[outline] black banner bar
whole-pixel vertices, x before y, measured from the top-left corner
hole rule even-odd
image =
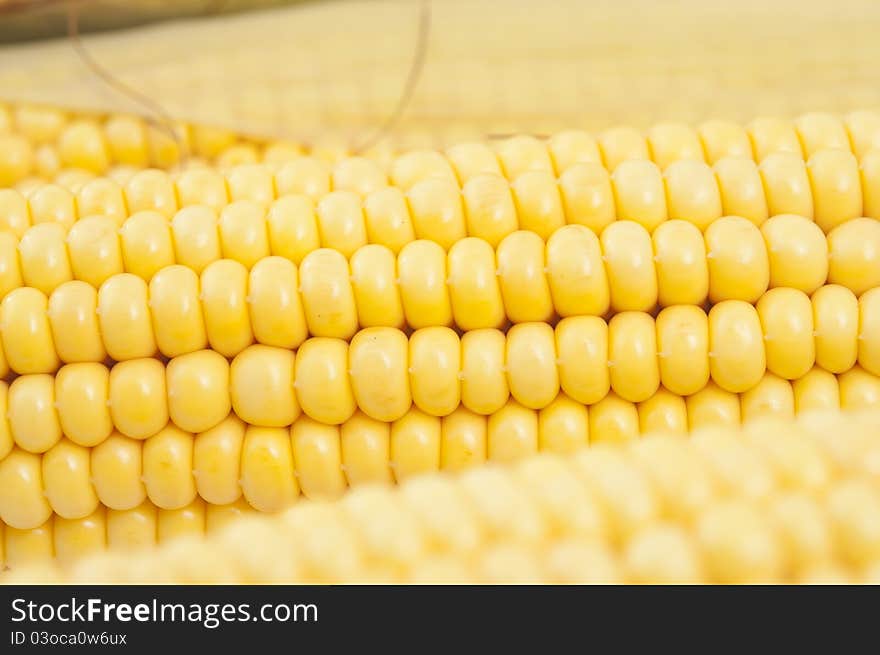
[[[28,652],[38,648],[110,649],[129,652],[146,652],[159,647],[171,647],[176,654],[185,648],[256,649],[260,652],[302,652],[305,644],[328,653],[354,648],[394,652],[435,651],[439,648],[468,651],[479,642],[493,649],[535,647],[544,650],[572,649],[578,652],[617,652],[630,647],[701,644],[704,651],[739,643],[762,650],[771,634],[782,635],[786,650],[802,638],[816,649],[824,642],[836,650],[847,644],[859,644],[859,632],[871,633],[879,592],[873,587],[621,587],[315,586],[9,586],[0,588],[1,653]]]

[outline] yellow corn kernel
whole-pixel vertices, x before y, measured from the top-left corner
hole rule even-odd
[[[61,567],[69,567],[82,560],[102,553],[106,547],[106,510],[100,505],[93,513],[85,517],[76,519],[66,519],[57,515],[53,521],[54,550],[56,560]]]
[[[135,212],[127,219],[120,230],[120,233],[125,270],[149,282],[156,272],[174,263],[174,245],[168,221],[162,214],[154,211]]]
[[[167,423],[169,416],[169,407],[166,383],[166,372],[160,361],[150,358],[144,358],[120,362],[111,368],[109,383],[109,398],[111,415],[114,425],[122,434],[137,439],[144,439],[159,431]]]
[[[459,337],[451,329],[444,327],[432,327],[416,330],[409,339],[408,370],[413,401],[417,407],[428,414],[435,416],[446,416],[458,407],[461,397],[459,374],[461,370],[461,345]]]
[[[129,509],[121,510],[111,509],[107,511],[107,542],[111,549],[123,553],[127,553],[152,547],[156,544],[158,515],[157,508],[148,501],[140,505]]]
[[[725,157],[714,163],[713,169],[720,194],[723,214],[727,216],[740,216],[746,218],[759,226],[768,218],[769,210],[761,176],[757,165],[752,160],[741,157]]]
[[[798,378],[806,374],[812,367],[815,362],[815,354],[813,312],[809,297],[801,291],[785,288],[776,288],[769,291],[760,298],[756,306],[761,323],[764,335],[768,371],[789,380]]]
[[[166,357],[174,357],[205,348],[208,344],[203,309],[200,301],[199,278],[191,269],[178,265],[174,265],[161,269],[149,282],[149,307],[157,348]]]
[[[658,294],[657,279],[650,236],[645,228],[638,224],[630,221],[616,221],[603,230],[601,237],[602,252],[607,272],[610,291],[611,308],[615,311],[651,311],[657,302]]]
[[[274,180],[270,170],[267,166],[259,164],[237,166],[231,169],[226,176],[226,183],[230,200],[234,203],[238,201],[249,201],[265,207],[269,205],[275,198]]]
[[[439,418],[423,413],[417,408],[413,407],[391,425],[390,438],[390,466],[397,482],[401,482],[409,477],[439,470],[440,466],[441,436],[441,422]]]
[[[47,315],[48,301],[44,294],[34,288],[22,287],[7,294],[0,304],[0,337],[9,367],[18,374],[49,373],[57,369],[60,363],[55,349],[52,344],[51,326]]]
[[[820,150],[812,154],[807,163],[807,168],[811,186],[814,205],[814,218],[818,226],[826,233],[843,222],[863,215],[862,193],[857,159],[849,150],[849,143],[847,139],[845,149],[828,149]]]
[[[469,237],[456,242],[450,249],[447,258],[448,284],[453,316],[457,325],[464,330],[501,327],[505,319],[503,301],[496,271],[495,255],[489,243],[480,239]]]
[[[561,228],[547,241],[546,248],[547,271],[551,294],[557,314],[563,317],[582,315],[601,316],[608,311],[610,304],[610,277],[606,273],[600,242],[595,233],[585,227],[573,225]],[[614,282],[620,284],[615,273]]]
[[[74,363],[62,367],[55,377],[55,402],[57,406],[60,424],[64,435],[79,446],[92,447],[102,442],[114,431],[110,408],[110,371],[101,363]]]
[[[91,514],[97,509],[99,501],[90,479],[90,450],[66,439],[62,439],[42,457],[42,476],[46,497],[56,514],[67,519],[81,519]]]
[[[393,251],[376,243],[359,248],[350,259],[351,281],[358,313],[358,320],[361,327],[377,327],[381,326],[402,327],[404,323],[404,312],[397,281],[397,268]]]
[[[166,381],[169,415],[174,424],[189,432],[201,432],[214,426],[224,419],[231,409],[230,389],[232,385],[230,365],[223,356],[213,350],[201,350],[178,356],[170,360],[166,368]]]
[[[25,285],[38,289],[47,295],[62,283],[74,279],[66,242],[67,235],[64,226],[56,223],[43,223],[29,228],[19,243],[19,254],[23,281]]]
[[[94,216],[81,219],[67,233],[67,249],[74,278],[88,283],[97,288],[112,275],[122,273],[124,269],[122,251],[116,224],[111,218],[104,216]]]
[[[714,306],[709,313],[709,346],[710,370],[712,378],[723,389],[734,392],[745,391],[757,384],[766,370],[766,358],[760,319],[756,310],[752,305],[740,300],[726,300]]]
[[[101,129],[97,124],[84,120],[69,122],[58,135],[58,147],[61,160],[65,166],[81,168],[96,173],[102,173],[109,167],[110,159],[110,154]]]
[[[3,492],[0,496],[0,518],[7,527],[7,531],[11,528],[22,530],[31,529],[43,524],[52,513],[52,508],[42,490],[43,486],[41,459],[39,455],[15,448],[0,463],[0,481]]]
[[[589,423],[587,407],[564,394],[560,393],[555,400],[541,410],[538,415],[538,424],[539,450],[548,452],[569,453],[588,444],[589,438]]]
[[[738,217],[726,217],[712,223],[707,229],[705,234],[709,273],[709,299],[714,303],[731,299],[753,303],[768,289],[770,275],[767,250],[759,229],[748,220]]]
[[[9,387],[7,415],[10,430],[17,445],[27,451],[34,453],[43,453],[57,443],[62,436],[61,427],[55,402],[54,378],[47,374],[35,374],[18,376]]]
[[[108,148],[113,160],[118,163],[141,167],[147,166],[149,162],[149,156],[147,148],[146,131],[143,121],[133,116],[117,115],[108,118],[103,125]]]
[[[193,446],[193,473],[199,496],[209,503],[222,506],[236,501],[241,495],[239,483],[241,452],[245,433],[245,423],[234,414],[230,413],[228,417],[210,429],[196,435]]]
[[[275,174],[276,194],[280,197],[291,194],[302,194],[316,200],[330,191],[330,173],[326,164],[313,157],[300,157],[283,165]]]
[[[229,203],[229,199],[226,178],[219,172],[211,168],[195,167],[182,172],[174,182],[180,206],[184,210],[194,205],[203,206],[218,212]]]
[[[548,171],[532,170],[519,175],[511,184],[511,189],[516,207],[516,212],[520,229],[535,233],[541,238],[546,240],[557,229],[565,225],[566,220],[556,178]]]
[[[294,466],[298,475],[298,481],[304,495],[312,499],[336,499],[346,490],[346,481],[342,471],[342,460],[339,426],[322,424],[304,415],[294,422],[290,429]]]
[[[545,244],[536,234],[526,231],[517,231],[505,238],[499,245],[496,255],[501,294],[506,314],[512,322],[547,321],[552,317],[554,310],[550,287],[546,274],[545,253]]]
[[[617,218],[621,220],[634,221],[641,225],[650,232],[667,219],[667,210],[663,176],[659,167],[651,161],[632,159],[623,162],[615,168],[611,177],[612,187],[615,197]]]
[[[358,410],[340,428],[343,467],[348,483],[353,487],[369,484],[389,483],[394,479],[389,465],[390,459],[390,423],[375,420]]]
[[[586,162],[573,165],[560,174],[558,184],[567,223],[581,225],[599,233],[616,218],[615,202],[609,173],[599,162]]]
[[[812,219],[814,215],[814,204],[806,166],[799,153],[777,151],[760,160],[759,166],[769,215],[786,214],[796,214]]]
[[[838,410],[840,406],[840,397],[838,381],[833,374],[819,367],[814,367],[807,374],[792,382],[794,397],[795,414],[816,410]]]
[[[789,419],[793,418],[795,411],[795,402],[792,386],[788,381],[771,373],[767,372],[757,384],[742,394],[741,399],[741,413],[743,422],[748,422],[767,417],[779,417]]]
[[[652,160],[664,169],[673,162],[684,160],[704,161],[704,154],[702,145],[696,132],[686,124],[674,123],[660,123],[654,125],[648,130],[647,138]]]
[[[310,335],[350,339],[357,330],[357,313],[354,295],[350,281],[350,270],[347,262],[342,254],[334,250],[323,248],[312,252],[304,258],[300,267],[300,289],[306,320]]]
[[[115,433],[92,449],[90,467],[96,493],[102,504],[113,510],[126,510],[135,508],[146,500],[146,490],[143,478],[143,451],[140,443],[119,433]]]
[[[709,290],[709,261],[706,256],[706,246],[703,236],[695,226],[685,221],[671,220],[660,224],[652,235],[658,290],[658,301],[663,306],[692,304],[698,306],[706,300]]]
[[[639,421],[637,409],[634,404],[621,398],[613,392],[609,392],[605,397],[595,404],[590,406],[589,419],[589,437],[591,443],[618,443],[630,441],[638,437]]]
[[[866,218],[857,218],[841,224],[828,233],[829,268],[828,281],[833,284],[840,284],[852,290],[857,296],[870,289],[880,285],[880,221]]]
[[[465,213],[468,235],[487,241],[494,249],[503,238],[517,229],[518,225],[515,204],[507,181],[495,175],[480,175],[470,178],[464,185],[461,190]]]
[[[199,299],[202,306],[207,337],[211,348],[226,357],[233,357],[253,342],[254,338],[251,326],[248,298],[248,271],[239,263],[232,260],[218,260],[205,268],[200,277],[200,294]]]
[[[610,376],[608,363],[608,327],[606,322],[599,317],[589,316],[563,318],[557,325],[555,331],[560,387],[567,395],[584,404],[592,404],[602,399],[610,390]],[[463,341],[468,338],[466,334]]]
[[[666,189],[666,198],[669,208],[669,217],[687,220],[703,230],[712,221],[720,217],[722,212],[721,197],[711,169],[700,161],[687,158],[683,158],[670,164],[664,174]]]
[[[648,145],[644,137],[636,129],[625,127],[616,127],[605,130],[596,136],[604,164],[607,169],[613,170],[622,162],[629,159],[637,159],[650,160]]]
[[[217,227],[217,216],[214,210],[207,206],[195,204],[185,207],[176,213],[171,222],[172,235],[176,262],[194,270],[197,274],[201,274],[208,265],[222,258],[219,233]]]
[[[231,391],[232,405],[239,416],[248,423],[269,427],[284,427],[290,425],[300,413],[294,387],[295,356],[291,351],[257,344],[249,347],[236,356],[228,373]],[[226,393],[221,382],[212,383],[218,394]],[[223,406],[228,413],[229,406]]]
[[[390,328],[368,328],[357,333],[351,341],[349,353],[349,362],[353,393],[359,407],[369,416],[378,420],[393,421],[403,416],[412,402],[407,365],[407,355],[408,343],[404,333]]]
[[[825,236],[814,222],[799,216],[783,214],[771,218],[762,224],[761,230],[766,246],[769,263],[769,284],[770,288],[781,287],[790,287],[810,294],[824,284],[828,275],[828,248]]]
[[[688,419],[685,399],[660,387],[655,394],[646,400],[638,404],[640,434],[657,434],[665,432],[673,434],[680,434],[688,431]]]
[[[688,396],[699,391],[708,383],[710,374],[709,343],[709,325],[706,313],[696,307],[690,306],[665,307],[656,317],[656,347],[659,365],[659,378],[664,387],[682,396]]]
[[[0,225],[5,230],[12,232],[18,240],[21,238],[25,232],[31,225],[30,211],[27,201],[23,195],[14,189],[0,189]]]
[[[365,197],[363,207],[368,242],[386,246],[397,255],[403,246],[416,238],[412,219],[406,198],[401,190],[395,187],[383,187],[372,192]]]
[[[822,149],[833,148],[849,150],[850,146],[849,138],[843,125],[839,118],[829,114],[815,112],[802,115],[795,119],[794,124],[799,139],[806,157],[810,157],[818,150]]]
[[[162,215],[169,221],[179,209],[175,187],[167,174],[163,171],[155,169],[147,169],[134,174],[124,186],[124,193],[127,206],[130,212],[153,211]]]
[[[28,196],[28,202],[31,218],[34,225],[42,223],[57,223],[66,228],[72,226],[77,216],[74,195],[66,189],[57,185],[48,184],[40,187]]]
[[[196,487],[193,475],[193,435],[170,424],[143,442],[143,478],[148,497],[156,506],[165,509],[180,509],[193,501],[196,495]]]
[[[813,309],[814,336],[817,365],[833,373],[841,373],[853,367],[858,355],[859,313],[858,300],[852,291],[838,285],[826,285],[816,290],[810,299]]]

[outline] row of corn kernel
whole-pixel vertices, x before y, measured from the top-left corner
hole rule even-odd
[[[380,419],[392,420],[414,401],[428,413],[443,415],[462,402],[475,411],[491,414],[512,393],[521,403],[538,408],[553,398],[560,388],[582,403],[595,402],[611,389],[635,403],[648,397],[661,383],[677,394],[689,396],[711,379],[730,392],[742,392],[755,385],[766,370],[791,380],[802,376],[815,364],[839,374],[858,364],[880,376],[880,288],[871,289],[858,298],[842,285],[823,285],[810,296],[797,289],[778,287],[762,295],[755,305],[739,300],[724,300],[707,311],[697,305],[674,305],[661,310],[656,318],[645,312],[621,311],[606,321],[598,316],[569,316],[553,326],[544,322],[518,323],[505,332],[459,321],[468,331],[461,336],[446,326],[419,327],[409,336],[394,327],[371,327],[358,331],[358,317],[352,313],[351,330],[317,278],[302,308],[296,294],[286,294],[281,274],[296,271],[291,262],[273,257],[258,269],[261,294],[252,283],[247,302],[246,273],[231,262],[217,262],[203,272],[220,271],[211,285],[198,290],[198,279],[190,269],[175,266],[156,276],[149,288],[137,277],[126,274],[112,278],[98,291],[81,281],[63,284],[49,299],[31,287],[14,290],[0,305],[0,374],[34,375],[76,370],[94,378],[96,369],[82,365],[91,361],[101,369],[101,385],[78,382],[76,386],[103,388],[106,397],[109,374],[101,364],[108,356],[119,362],[113,370],[129,370],[121,364],[161,354],[171,359],[170,371],[192,371],[196,360],[206,376],[196,387],[191,372],[168,392],[181,399],[205,386],[219,399],[254,385],[286,407],[299,406],[316,419],[338,424],[357,406]],[[318,393],[333,396],[333,413],[324,412]],[[162,387],[144,386],[141,396],[166,393]],[[266,419],[248,411],[245,419],[258,424]],[[371,389],[385,398],[381,407],[371,400]],[[478,303],[461,307],[476,318]],[[166,375],[160,367],[151,377],[164,380]],[[226,413],[217,401],[217,420]],[[293,387],[282,381],[295,378]]]
[[[446,253],[432,241],[413,241],[396,256],[382,245],[360,247],[349,260],[333,249],[313,249],[298,265],[281,257],[243,258],[250,267],[233,259],[202,258],[202,273],[177,263],[161,268],[154,239],[138,240],[139,253],[101,219],[80,221],[65,245],[52,224],[32,227],[16,249],[13,236],[0,234],[0,282],[5,293],[0,308],[0,336],[6,365],[17,373],[49,373],[63,362],[118,360],[152,356],[157,350],[169,358],[209,346],[230,358],[254,342],[295,349],[310,335],[351,339],[359,327],[413,327],[455,325],[463,330],[502,327],[506,324],[621,311],[653,311],[655,307],[738,300],[755,304],[770,289],[817,294],[827,280],[835,287],[834,297],[848,309],[856,306],[856,294],[865,295],[880,285],[880,222],[857,218],[838,227],[826,238],[804,218],[779,215],[759,229],[737,216],[717,220],[703,236],[686,222],[670,221],[651,236],[635,223],[619,221],[606,228],[599,239],[583,226],[565,226],[544,243],[531,232],[516,232],[505,238],[495,251],[484,241],[470,237],[458,242]],[[149,220],[171,240],[168,227],[159,216],[142,214],[127,221],[136,235]],[[872,325],[873,304],[867,303],[863,323]]]
[[[664,168],[673,161],[691,159],[712,163],[726,156],[754,158],[759,161],[769,154],[781,151],[794,153],[807,158],[818,149],[833,148],[852,150],[858,157],[871,148],[880,147],[880,114],[868,111],[856,111],[842,117],[821,113],[805,114],[791,121],[759,117],[744,127],[728,121],[709,120],[694,128],[678,123],[659,123],[643,134],[631,128],[619,127],[608,129],[595,136],[579,131],[561,132],[545,141],[522,135],[502,140],[493,147],[481,144],[464,144],[447,150],[446,155],[453,164],[463,159],[473,168],[477,161],[481,170],[503,173],[512,179],[525,170],[544,170],[559,173],[571,164],[585,161],[602,163],[610,169],[626,159],[651,159]],[[101,173],[113,162],[144,167],[150,164],[165,168],[179,163],[182,153],[177,143],[139,117],[113,115],[101,126],[92,121],[79,119],[69,123],[64,113],[56,109],[21,105],[12,112],[0,108],[0,132],[16,130],[25,143],[44,146],[34,157],[38,172],[49,175],[61,164]],[[236,136],[228,131],[180,125],[174,128],[186,151],[208,158],[217,157],[220,165],[240,159],[242,155],[222,152],[230,147],[235,151]],[[18,176],[29,159],[20,140],[17,146]],[[57,152],[46,144],[57,141]],[[296,148],[286,147],[281,152],[297,152]],[[264,154],[270,160],[274,153],[270,150]]]
[[[793,383],[767,373],[755,388],[738,396],[711,385],[686,399],[661,389],[643,403],[631,403],[612,393],[588,408],[562,394],[539,412],[510,399],[488,418],[461,407],[441,419],[413,407],[395,422],[377,421],[359,411],[340,426],[324,424],[302,415],[289,428],[249,426],[232,413],[210,429],[195,435],[169,423],[146,440],[135,440],[111,431],[102,440],[90,439],[91,448],[60,436],[44,453],[30,451],[41,444],[26,443],[12,449],[0,463],[0,519],[19,529],[39,527],[54,512],[70,520],[90,515],[100,503],[117,510],[134,508],[147,499],[163,509],[181,509],[198,496],[211,503],[227,504],[241,497],[259,511],[277,511],[301,495],[311,498],[338,498],[349,485],[390,482],[437,470],[458,470],[491,461],[512,461],[540,451],[568,452],[586,444],[625,442],[653,432],[681,433],[703,427],[714,429],[768,417],[792,419],[796,413],[829,409],[860,410],[880,408],[880,379],[856,367],[838,377],[817,368]]]
[[[510,183],[496,173],[476,174],[459,189],[455,173],[447,166],[438,170],[418,161],[434,153],[411,153],[400,160],[415,171],[401,177],[404,183],[388,187],[389,179],[371,161],[356,157],[340,161],[333,170],[314,158],[300,157],[274,169],[263,165],[238,166],[224,173],[205,167],[192,168],[173,177],[158,169],[136,172],[123,186],[102,177],[83,184],[75,194],[55,184],[32,189],[27,200],[8,189],[0,199],[8,227],[20,235],[29,224],[56,220],[68,225],[77,218],[102,212],[120,222],[129,214],[144,210],[158,211],[170,219],[179,208],[202,203],[218,211],[230,201],[249,200],[264,205],[291,193],[302,193],[319,201],[318,212],[331,214],[325,221],[348,224],[353,232],[340,248],[348,252],[367,242],[397,242],[407,237],[430,238],[447,247],[467,235],[484,237],[495,245],[505,235],[519,228],[534,231],[545,238],[564,223],[581,223],[599,232],[613,220],[635,220],[651,230],[668,219],[685,219],[703,229],[722,215],[741,215],[759,225],[770,216],[789,212],[813,219],[826,233],[847,219],[861,216],[880,217],[880,148],[864,156],[861,166],[852,154],[838,150],[819,150],[807,163],[790,153],[775,153],[759,164],[743,158],[724,158],[712,166],[692,160],[677,161],[663,173],[653,162],[627,159],[610,174],[597,163],[574,163],[557,179],[548,171],[526,171]]]
[[[450,147],[445,154],[451,164],[461,171],[470,172],[475,170],[474,161],[480,162],[477,170],[503,173],[511,180],[527,170],[542,170],[558,174],[573,163],[588,162],[602,163],[607,169],[614,169],[619,163],[631,159],[651,160],[663,169],[674,162],[687,159],[713,164],[724,157],[742,157],[759,161],[776,152],[790,152],[806,160],[818,150],[831,148],[849,151],[860,157],[868,151],[880,147],[880,113],[858,110],[842,118],[829,114],[816,113],[806,114],[791,121],[772,118],[758,118],[744,126],[729,121],[711,120],[694,127],[679,123],[662,123],[654,125],[644,133],[628,127],[612,127],[594,136],[582,131],[565,131],[544,140],[526,136],[517,136],[498,141],[492,148],[479,144],[468,144]]]
[[[813,218],[826,232],[845,219],[862,215],[877,217],[880,200],[875,184],[880,174],[880,150],[868,151],[860,161],[844,150],[818,150],[806,163],[792,153],[772,153],[758,165],[749,159],[730,157],[719,160],[713,166],[694,160],[678,160],[662,171],[655,163],[639,159],[627,160],[609,171],[596,162],[575,163],[561,171],[558,178],[548,170],[526,170],[507,181],[499,172],[484,168],[462,179],[436,151],[408,152],[395,160],[387,176],[376,163],[362,157],[345,158],[331,168],[314,158],[302,157],[274,167],[259,165],[243,166],[222,172],[201,167],[178,173],[174,182],[182,206],[196,201],[217,208],[229,200],[248,199],[265,204],[289,192],[300,192],[318,198],[334,191],[345,191],[366,199],[391,185],[401,190],[415,207],[433,197],[444,200],[444,212],[462,215],[461,198],[465,204],[464,213],[473,215],[480,209],[479,196],[489,196],[497,212],[515,207],[522,227],[544,235],[566,222],[577,222],[599,230],[614,218],[637,220],[650,229],[668,218],[685,218],[700,227],[723,215],[742,215],[759,224],[769,216],[792,212]],[[136,208],[150,208],[150,186],[141,180],[152,178],[154,202],[167,204],[168,188],[153,171],[151,176],[135,175],[136,189],[126,193]],[[472,228],[453,215],[447,230]]]
[[[689,440],[654,436],[623,447],[589,448],[564,458],[548,455],[534,456],[508,467],[481,468],[454,475],[421,476],[393,489],[367,488],[354,491],[337,503],[300,503],[279,516],[238,520],[210,539],[186,538],[135,558],[121,551],[78,562],[67,573],[41,565],[16,571],[6,578],[11,582],[298,582],[321,583],[384,582],[531,582],[748,583],[876,580],[880,571],[880,484],[870,463],[880,452],[880,414],[822,415],[794,423],[758,422],[740,431],[706,430]],[[48,525],[22,550],[52,548]],[[141,521],[149,532],[145,546],[156,542],[156,514]],[[99,535],[81,554],[103,551]],[[97,518],[93,530],[98,535],[111,527]],[[26,565],[26,553],[15,552]]]
[[[758,164],[746,158],[726,157],[711,166],[695,160],[677,160],[663,171],[653,162],[633,158],[620,163],[611,172],[595,162],[578,162],[564,169],[557,178],[550,170],[524,171],[508,182],[496,171],[480,170],[458,182],[461,177],[432,151],[409,153],[396,159],[390,179],[360,158],[340,161],[330,174],[304,159],[286,164],[275,176],[285,175],[283,188],[295,191],[346,191],[368,198],[389,183],[404,192],[413,207],[443,200],[450,238],[466,235],[503,238],[510,214],[517,213],[521,228],[533,230],[544,236],[566,222],[583,224],[598,231],[615,219],[636,220],[651,230],[665,220],[679,218],[692,222],[702,229],[721,215],[741,215],[759,225],[769,216],[790,212],[814,219],[826,232],[844,220],[863,215],[877,217],[880,205],[876,182],[880,176],[880,150],[869,151],[860,162],[850,152],[830,149],[817,151],[807,162],[788,152],[770,154]],[[499,213],[494,225],[474,219],[481,214]],[[295,169],[306,174],[292,184],[286,172]],[[482,197],[491,200],[488,205],[477,202]]]
[[[57,108],[19,104],[11,107],[0,106],[0,136],[3,140],[4,157],[0,159],[0,186],[6,186],[33,175],[45,178],[51,177],[64,167],[101,174],[115,164],[143,168],[150,166],[168,168],[178,165],[191,156],[214,161],[221,167],[261,159],[268,162],[286,159],[303,153],[299,145],[280,142],[266,144],[264,148],[252,139],[244,138],[228,130],[196,125],[176,124],[170,128],[158,127],[139,116],[118,114],[105,117],[84,116],[69,113]]]
[[[686,221],[670,220],[651,233],[633,221],[615,221],[598,235],[580,225],[560,227],[545,241],[531,231],[516,231],[505,237],[495,249],[481,238],[469,237],[454,242],[447,251],[431,240],[410,241],[396,252],[381,244],[362,245],[346,256],[347,251],[321,252],[317,228],[310,234],[308,201],[296,195],[277,201],[267,214],[250,201],[228,205],[218,217],[204,206],[181,210],[170,224],[155,212],[140,212],[127,219],[118,231],[110,218],[97,216],[80,220],[67,233],[61,225],[49,223],[29,227],[18,241],[11,233],[0,233],[0,299],[19,286],[33,287],[48,295],[64,283],[77,278],[97,288],[114,275],[129,272],[149,282],[163,269],[177,263],[205,276],[210,265],[223,258],[239,263],[245,274],[269,256],[281,256],[305,270],[321,267],[345,301],[353,299],[362,326],[371,327],[370,314],[391,315],[383,321],[407,318],[413,327],[469,319],[455,310],[456,301],[470,305],[467,296],[478,293],[489,308],[484,319],[472,317],[468,321],[489,328],[505,313],[511,321],[544,320],[551,315],[604,314],[608,309],[649,311],[652,307],[737,299],[753,302],[770,287],[787,286],[811,293],[827,281],[846,286],[857,294],[880,284],[880,222],[866,218],[850,219],[826,235],[806,218],[790,215],[773,216],[759,228],[741,217],[718,218],[703,233]]]
[[[69,566],[84,557],[105,551],[129,552],[167,543],[182,537],[210,536],[219,533],[230,523],[253,513],[253,509],[243,500],[227,505],[212,505],[198,498],[186,507],[175,510],[160,509],[148,501],[132,509],[116,510],[100,505],[88,516],[69,520],[55,513],[43,525],[28,529],[19,529],[0,523],[0,584],[3,580],[3,565],[12,570],[29,565],[47,566],[53,561],[62,566]]]

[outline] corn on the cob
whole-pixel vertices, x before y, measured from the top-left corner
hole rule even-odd
[[[241,521],[208,541],[196,538],[206,512],[198,505],[165,516],[171,530],[194,537],[143,555],[134,567],[129,553],[82,560],[66,571],[27,568],[28,559],[57,555],[65,565],[78,546],[83,554],[101,551],[102,521],[110,544],[128,540],[131,546],[154,542],[163,522],[152,509],[139,509],[110,531],[110,511],[69,523],[59,519],[28,534],[6,527],[6,554],[16,564],[9,581],[42,580],[126,582],[167,580],[177,582],[333,582],[376,581],[515,582],[808,582],[829,574],[851,581],[870,579],[880,556],[880,541],[875,525],[880,515],[880,493],[871,459],[878,449],[877,412],[844,416],[819,414],[797,423],[757,422],[741,431],[713,430],[695,434],[691,440],[654,436],[625,447],[595,447],[564,458],[546,455],[525,459],[511,467],[478,469],[456,476],[419,477],[394,490],[363,488],[337,503],[307,503],[271,519]]]
[[[259,511],[279,511],[302,494],[310,498],[336,498],[349,486],[397,481],[428,472],[469,468],[487,461],[511,461],[542,451],[566,453],[588,444],[630,442],[645,434],[721,428],[773,417],[791,420],[796,414],[841,408],[852,411],[880,408],[880,380],[857,366],[839,376],[815,368],[794,383],[767,372],[753,388],[738,396],[711,383],[686,398],[662,388],[640,403],[629,402],[612,391],[588,407],[562,393],[538,412],[510,398],[487,417],[460,406],[441,418],[411,406],[396,421],[381,421],[357,411],[340,425],[326,424],[307,416],[279,416],[278,425],[259,427],[231,414],[196,435],[167,422],[144,439],[131,438],[113,430],[106,410],[92,397],[83,401],[85,416],[75,416],[77,429],[94,429],[75,435],[61,412],[65,437],[49,404],[44,411],[28,413],[27,435],[21,434],[21,420],[11,420],[12,434],[3,435],[4,458],[0,461],[0,520],[17,529],[35,529],[55,514],[69,520],[82,519],[102,505],[117,510],[132,510],[147,500],[165,510],[180,510],[200,497],[211,504],[225,505],[243,498]],[[167,420],[167,407],[143,417],[151,422]],[[129,398],[133,407],[151,410],[152,403],[139,405]],[[79,396],[89,396],[88,387]]]

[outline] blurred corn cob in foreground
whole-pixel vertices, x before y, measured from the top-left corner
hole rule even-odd
[[[880,447],[880,415],[873,413],[816,414],[797,422],[757,422],[743,431],[718,429],[696,432],[688,441],[678,436],[653,436],[626,446],[599,446],[565,457],[540,455],[507,467],[480,468],[463,474],[419,477],[394,490],[372,487],[355,491],[336,503],[312,502],[271,518],[241,521],[208,540],[186,539],[134,558],[128,553],[85,559],[65,575],[49,568],[24,569],[7,577],[8,582],[165,582],[188,583],[245,582],[279,583],[424,582],[608,582],[671,583],[876,582],[880,573],[880,485],[875,464]]]

